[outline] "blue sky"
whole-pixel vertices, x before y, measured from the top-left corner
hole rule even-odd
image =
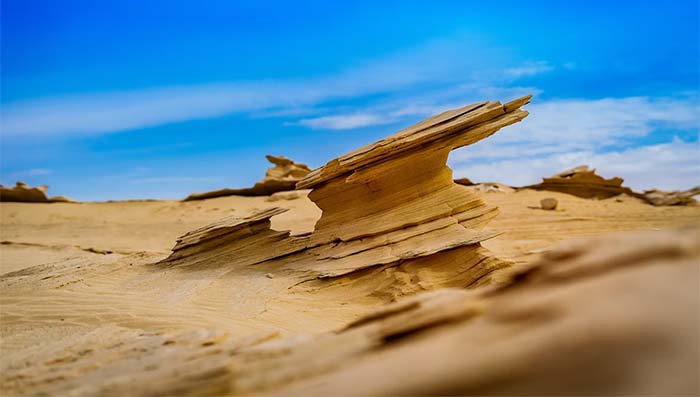
[[[249,185],[264,176],[266,154],[282,154],[315,167],[339,155],[445,109],[485,99],[506,101],[529,92],[535,94],[527,120],[473,146],[454,151],[449,162],[457,176],[515,184],[531,183],[566,168],[582,164],[594,165],[603,176],[622,176],[632,188],[686,188],[700,183],[698,1],[540,1],[518,2],[434,1],[399,2],[69,1],[2,0],[0,183],[13,184],[17,180],[50,186],[50,192],[85,200],[183,197],[190,192]]]

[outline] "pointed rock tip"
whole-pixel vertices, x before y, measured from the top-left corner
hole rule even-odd
[[[508,102],[504,105],[504,108],[506,112],[510,112],[519,108],[529,103],[532,97],[532,94],[529,94],[522,97],[513,100]]]

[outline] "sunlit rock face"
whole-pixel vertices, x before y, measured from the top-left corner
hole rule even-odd
[[[312,233],[299,236],[270,229],[270,218],[284,211],[278,207],[264,210],[246,218],[229,218],[187,234],[180,239],[173,252],[162,264],[179,267],[229,267],[244,271],[265,269],[262,275],[273,272],[289,280],[286,288],[303,282],[337,278],[368,269],[415,266],[428,270],[421,288],[431,289],[443,286],[469,287],[488,283],[492,273],[509,265],[490,256],[479,243],[497,234],[482,229],[497,213],[497,208],[486,205],[475,192],[453,181],[452,172],[446,164],[449,153],[454,149],[472,144],[493,134],[501,128],[519,121],[527,116],[528,112],[518,109],[530,101],[529,96],[504,104],[497,102],[481,102],[439,114],[377,142],[332,160],[322,167],[311,172],[297,183],[297,189],[312,189],[308,196],[323,212]]]

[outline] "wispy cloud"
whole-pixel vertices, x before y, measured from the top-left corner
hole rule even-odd
[[[677,98],[627,97],[629,98],[580,99],[552,100],[533,104],[530,108],[532,114],[527,123],[522,123],[514,129],[517,133],[507,135],[513,141],[565,141],[572,144],[579,143],[593,144],[598,146],[616,143],[625,138],[646,136],[654,130],[665,128],[675,128],[680,129],[697,128],[700,116],[697,95]]]
[[[526,62],[521,65],[503,65],[504,61],[488,61],[503,58],[491,51],[466,40],[445,40],[430,43],[418,48],[349,67],[332,75],[312,77],[301,80],[247,81],[146,89],[134,91],[97,93],[51,98],[43,98],[4,104],[0,110],[2,117],[2,134],[4,138],[15,138],[41,136],[94,135],[154,126],[190,120],[218,117],[234,113],[244,113],[256,116],[289,117],[299,113],[311,116],[296,120],[297,124],[315,128],[344,129],[387,123],[381,116],[356,109],[350,109],[348,114],[337,114],[336,108],[323,108],[324,103],[335,100],[354,99],[380,94],[397,95],[408,90],[422,90],[439,85],[456,86],[480,83],[481,89],[500,86],[520,77],[550,71],[552,66],[544,62]],[[482,53],[479,59],[464,57],[464,53]]]
[[[396,120],[379,114],[359,113],[354,114],[350,114],[330,116],[325,116],[314,118],[300,120],[295,124],[306,126],[315,129],[324,129],[337,130],[352,129],[375,125],[388,124],[392,123]]]
[[[697,141],[698,127],[700,121],[697,94],[671,98],[650,98],[646,97],[612,98],[593,100],[580,99],[552,100],[529,105],[530,116],[524,122],[511,126],[490,138],[473,146],[457,150],[450,155],[450,163],[457,176],[466,176],[474,180],[495,181],[517,185],[531,184],[565,169],[584,164],[598,168],[602,175],[624,177],[629,185],[638,189],[658,188],[681,189],[700,183],[700,147]],[[685,141],[678,138],[663,143],[647,144],[644,138],[661,131],[672,133],[688,132],[696,137]]]
[[[505,87],[496,87],[488,84],[494,81],[485,81],[443,86],[381,98],[360,106],[352,108],[343,107],[335,109],[323,109],[322,112],[331,114],[314,117],[303,118],[295,122],[287,122],[286,125],[302,125],[313,129],[344,130],[397,123],[413,118],[429,116],[473,102],[481,101],[485,98],[502,98],[511,99],[530,94],[536,94],[541,91],[534,87],[523,87],[519,86]]]
[[[700,117],[697,95],[687,95],[679,98],[653,98],[645,97],[553,100],[533,103],[527,107],[530,113],[526,121],[512,126],[479,144],[478,149],[468,148],[457,150],[452,155],[452,161],[459,162],[489,159],[502,159],[512,157],[527,157],[579,150],[597,151],[604,147],[630,144],[658,130],[693,131],[697,134]]]
[[[130,182],[133,184],[171,184],[190,183],[194,182],[199,183],[221,183],[226,179],[222,177],[209,177],[187,176],[159,176],[157,177],[148,177],[132,179]]]
[[[9,179],[16,179],[37,177],[49,175],[53,173],[54,171],[50,169],[42,168],[31,168],[33,169],[28,169],[14,172],[9,175]]]
[[[470,163],[453,163],[452,167],[457,178],[465,176],[476,181],[496,181],[516,186],[520,186],[538,183],[544,177],[553,175],[561,171],[585,164],[596,168],[599,174],[608,177],[623,177],[626,185],[638,190],[655,188],[670,189],[685,189],[700,184],[700,150],[697,142],[687,142],[676,139],[671,142],[637,147],[624,150],[601,153],[593,151],[575,151],[537,156],[526,156]]]
[[[504,72],[508,75],[513,78],[518,78],[530,76],[552,71],[556,68],[547,61],[539,61],[537,62],[528,62],[521,66],[511,68],[507,68]]]

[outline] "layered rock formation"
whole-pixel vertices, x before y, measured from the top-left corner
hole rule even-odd
[[[25,202],[40,203],[63,202],[75,202],[72,200],[64,196],[58,196],[48,197],[47,194],[48,186],[44,185],[36,187],[29,187],[26,183],[18,181],[15,187],[8,187],[0,185],[0,201],[7,202]]]
[[[643,195],[646,201],[656,206],[687,205],[696,205],[697,201],[693,197],[700,195],[700,187],[695,187],[684,191],[666,191],[655,189],[645,191]]]
[[[311,171],[306,164],[297,163],[283,156],[277,156],[267,155],[266,159],[275,166],[267,170],[264,179],[256,183],[252,188],[232,189],[222,189],[208,192],[192,194],[182,201],[199,200],[218,197],[234,195],[247,196],[265,196],[270,195],[276,192],[294,190],[297,182]]]
[[[389,137],[340,157],[313,171],[297,183],[297,189],[312,189],[308,197],[323,211],[312,234],[293,236],[289,232],[272,230],[270,218],[285,211],[279,208],[270,208],[243,219],[229,218],[190,233],[180,238],[171,255],[160,265],[180,267],[226,267],[240,271],[253,268],[260,274],[285,275],[284,279],[296,284],[317,279],[336,278],[372,268],[408,267],[427,268],[442,275],[440,285],[467,287],[487,283],[495,270],[505,267],[506,263],[489,256],[479,243],[497,234],[481,229],[497,214],[497,209],[486,205],[477,195],[465,187],[454,183],[446,161],[451,150],[472,144],[491,135],[501,128],[519,121],[527,116],[527,112],[519,109],[531,99],[527,96],[505,104],[498,102],[483,102],[448,111],[407,128]]]
[[[624,179],[617,177],[606,179],[596,174],[594,169],[589,169],[589,166],[583,165],[560,173],[548,178],[543,178],[543,183],[522,187],[528,189],[554,191],[573,195],[584,198],[592,198],[603,199],[619,195],[624,193],[636,197],[640,196],[629,188],[622,186]]]
[[[684,191],[665,191],[656,189],[648,190],[643,193],[634,192],[630,188],[622,186],[624,179],[617,177],[606,179],[596,174],[595,170],[583,165],[548,178],[543,178],[543,183],[522,187],[522,189],[530,189],[546,191],[554,191],[573,195],[577,197],[603,199],[623,194],[638,198],[656,206],[685,205],[693,205],[698,202],[692,197],[700,195],[700,186]]]

